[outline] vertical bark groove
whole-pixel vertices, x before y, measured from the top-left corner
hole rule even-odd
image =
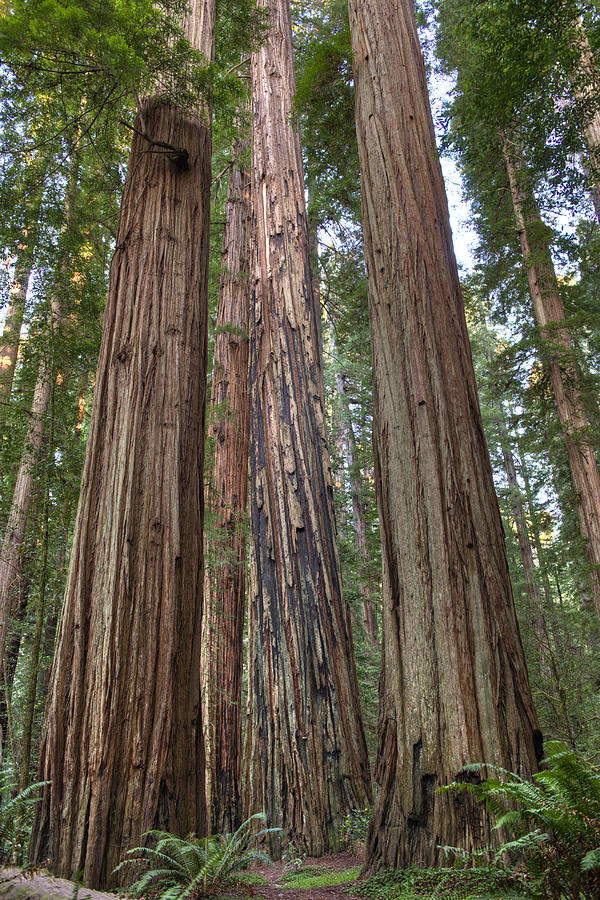
[[[292,127],[294,83],[290,14],[288,0],[260,0],[270,15],[270,41],[252,56],[253,108],[253,191],[257,204],[258,262],[255,311],[251,321],[251,507],[253,543],[249,651],[249,707],[246,750],[246,811],[265,810],[271,823],[282,827],[287,837],[317,856],[337,846],[339,821],[350,808],[366,805],[370,792],[368,760],[360,711],[349,616],[343,598],[336,540],[331,477],[325,433],[318,320],[312,285],[302,163],[298,136]]]
[[[204,761],[199,692],[202,571],[203,460],[211,133],[197,118],[156,100],[149,100],[136,122],[110,283],[80,499],[40,749],[40,778],[49,781],[37,810],[30,852],[34,861],[49,858],[56,873],[70,878],[80,870],[86,883],[95,887],[110,884],[113,867],[145,830],[157,827],[184,834],[205,828]],[[163,153],[149,152],[144,130],[156,140],[188,150],[188,167],[178,167]]]
[[[473,804],[435,793],[435,787],[454,779],[467,762],[493,762],[527,775],[535,768],[539,737],[512,597],[501,521],[482,426],[448,217],[447,203],[435,142],[424,69],[411,0],[349,0],[354,67],[356,115],[359,144],[373,357],[376,479],[383,550],[383,662],[377,772],[378,792],[367,844],[367,869],[438,863],[441,844],[471,848],[492,839],[488,816]]]

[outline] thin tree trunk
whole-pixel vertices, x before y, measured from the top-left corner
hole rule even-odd
[[[567,695],[564,689],[558,666],[551,635],[549,630],[544,601],[537,579],[537,574],[521,490],[517,477],[517,472],[506,422],[502,414],[502,404],[498,403],[501,413],[496,420],[502,452],[505,472],[509,486],[511,510],[517,533],[527,592],[529,626],[535,639],[540,657],[540,671],[541,681],[547,690],[550,685],[555,693],[559,713],[571,748],[576,751],[576,739],[572,724]]]
[[[367,843],[366,869],[438,864],[442,857],[441,844],[470,850],[494,838],[487,814],[468,799],[436,793],[436,788],[458,777],[467,763],[484,760],[527,775],[534,771],[541,744],[513,602],[501,521],[480,415],[441,170],[439,165],[412,0],[349,0],[373,356],[376,483],[383,549],[383,659],[377,776],[379,788]]]
[[[535,502],[529,474],[529,470],[524,457],[521,451],[521,442],[517,436],[517,444],[518,452],[517,456],[518,464],[518,468],[521,473],[523,482],[531,526],[531,532],[539,567],[546,605],[550,607],[554,601],[550,580],[541,542],[539,517],[535,508]]]
[[[44,526],[40,572],[33,638],[31,647],[24,715],[21,757],[19,779],[19,792],[25,791],[30,781],[30,775],[32,740],[33,727],[37,694],[40,655],[44,625],[45,603],[48,574],[49,526],[50,502],[50,464],[48,460],[46,467],[44,513]],[[54,434],[54,406],[52,402],[52,417],[50,433],[49,447],[53,448]]]
[[[27,247],[21,247],[15,268],[13,281],[10,291],[9,300],[2,337],[0,339],[0,420],[4,413],[3,407],[9,400],[12,388],[17,359],[27,291],[32,269],[31,253]]]
[[[362,618],[365,634],[374,647],[379,647],[379,637],[375,603],[369,583],[369,554],[367,542],[367,528],[365,510],[362,492],[362,475],[357,460],[356,440],[352,423],[350,409],[343,377],[338,365],[335,375],[343,443],[343,451],[350,485],[356,548],[360,561],[359,579],[362,602]],[[334,355],[337,357],[334,329],[330,320],[330,341]]]
[[[21,565],[21,552],[29,514],[36,465],[39,457],[44,431],[44,422],[51,394],[54,369],[53,363],[48,357],[41,361],[33,397],[30,420],[26,435],[23,452],[17,474],[10,511],[0,553],[0,666],[3,665],[7,636],[18,593],[18,581]],[[52,330],[54,331],[60,316],[60,299],[57,292],[51,297],[51,310]]]
[[[29,424],[13,492],[13,497],[0,551],[0,672],[3,667],[7,636],[18,590],[17,584],[21,566],[21,550],[25,535],[34,484],[34,472],[40,453],[44,433],[45,419],[52,391],[52,383],[55,376],[55,366],[50,347],[40,363],[34,390]],[[75,196],[77,189],[79,170],[79,158],[77,153],[73,156],[64,202],[64,213],[61,235],[65,234],[71,226]],[[56,288],[51,295],[49,314],[50,334],[55,335],[62,314],[60,290]],[[64,260],[59,270],[61,277],[65,277],[68,270],[68,262]]]
[[[579,380],[576,366],[573,360],[573,349],[565,318],[564,309],[550,252],[544,237],[544,228],[533,193],[526,185],[526,175],[517,167],[522,155],[519,146],[500,131],[501,145],[510,184],[514,213],[536,321],[545,343],[544,354],[554,393],[559,419],[562,427],[576,499],[580,528],[585,541],[591,588],[597,614],[600,618],[600,475],[589,437],[590,427],[578,385]]]
[[[20,573],[19,580],[19,595],[13,618],[15,627],[9,632],[7,641],[2,674],[2,681],[0,693],[0,750],[6,745],[6,741],[9,736],[9,715],[10,697],[12,690],[16,668],[21,647],[22,633],[22,623],[27,609],[31,584],[31,577],[26,565],[24,566],[26,574]]]
[[[246,518],[248,483],[248,454],[250,407],[248,385],[249,343],[248,329],[253,285],[255,225],[251,196],[251,177],[242,168],[241,156],[248,148],[247,142],[234,147],[234,160],[230,169],[222,260],[222,275],[217,317],[209,433],[215,444],[212,477],[207,493],[207,507],[213,514],[212,529],[207,545],[210,558],[206,566],[203,623],[203,671],[202,696],[207,765],[207,798],[211,833],[232,833],[241,823],[242,694],[243,640],[246,581]]]
[[[252,56],[253,124],[253,195],[257,201],[258,271],[255,312],[251,320],[251,510],[253,545],[248,669],[249,673],[245,808],[248,812],[265,811],[271,824],[283,827],[286,837],[315,856],[337,848],[339,822],[350,809],[366,807],[370,794],[369,766],[360,709],[349,614],[343,598],[333,507],[333,493],[325,431],[318,316],[312,284],[301,153],[298,135],[292,128],[294,80],[289,0],[261,0],[259,5],[269,10],[270,40]]]
[[[123,855],[148,829],[159,828],[181,834],[205,832],[206,820],[203,745],[199,691],[202,594],[203,464],[211,147],[210,130],[202,118],[152,97],[138,113],[123,198],[116,250],[112,264],[92,416],[68,576],[40,748],[40,779],[49,781],[36,812],[30,855],[33,860],[52,859],[56,873],[68,877],[80,871],[86,884],[103,887],[116,879],[110,874]],[[193,4],[186,28],[194,46],[211,57],[215,6],[209,2]]]

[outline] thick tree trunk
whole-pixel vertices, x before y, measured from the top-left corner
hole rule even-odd
[[[123,853],[149,828],[163,828],[183,835],[205,829],[204,760],[199,691],[202,583],[203,463],[211,133],[200,118],[153,98],[138,114],[122,203],[117,246],[112,266],[92,416],[68,577],[40,749],[40,778],[50,781],[37,808],[31,846],[32,860],[51,859],[57,874],[70,876],[79,871],[90,886],[106,885]],[[197,7],[199,17],[211,12],[210,2]],[[176,149],[160,153],[166,143]]]
[[[253,546],[249,646],[249,708],[246,749],[246,811],[266,811],[270,824],[281,826],[287,838],[317,856],[337,847],[339,822],[350,808],[366,806],[370,793],[369,767],[360,710],[349,615],[344,602],[336,539],[330,466],[325,434],[319,331],[312,284],[300,145],[292,126],[294,81],[289,0],[260,0],[271,16],[269,42],[252,56],[253,110],[253,194],[257,201],[258,271],[255,312],[251,320],[251,462]]]
[[[436,864],[442,857],[441,844],[471,849],[493,839],[487,814],[467,800],[436,793],[436,787],[457,778],[466,763],[484,760],[528,775],[535,769],[540,740],[512,597],[501,521],[479,410],[473,368],[452,243],[444,185],[438,159],[412,0],[350,0],[357,127],[361,164],[364,226],[373,353],[376,480],[383,548],[383,661],[377,778],[379,789],[367,844],[367,869]]]
[[[559,288],[549,248],[544,237],[544,226],[532,191],[527,188],[526,175],[519,163],[522,158],[521,148],[501,131],[500,139],[511,190],[514,213],[536,321],[545,343],[544,350],[545,363],[552,383],[559,419],[562,427],[577,504],[578,517],[582,534],[587,543],[586,554],[590,568],[590,582],[596,610],[600,617],[600,473],[589,438],[590,426],[578,385],[579,379]]]
[[[203,620],[203,681],[202,685],[203,723],[206,747],[207,797],[211,833],[231,833],[241,825],[242,695],[243,641],[246,581],[246,525],[250,404],[248,386],[249,346],[249,319],[254,277],[255,224],[251,196],[251,178],[241,167],[240,156],[248,148],[246,144],[236,147],[230,170],[222,261],[223,270],[217,315],[217,335],[215,341],[213,377],[209,419],[209,435],[214,439],[214,459],[212,475],[207,494],[207,506],[213,517],[208,549]]]
[[[2,337],[0,339],[0,419],[3,418],[3,406],[8,400],[11,393],[17,359],[27,291],[32,269],[31,255],[27,247],[22,247],[15,268],[13,281],[10,291],[9,300]]]
[[[364,631],[373,646],[379,648],[379,637],[375,601],[369,583],[369,554],[367,540],[367,527],[362,487],[362,476],[357,459],[356,440],[352,423],[350,410],[343,375],[338,366],[336,370],[336,384],[340,414],[343,449],[351,492],[352,512],[355,534],[355,544],[361,566],[359,572],[360,586],[362,601],[362,619]],[[330,341],[335,357],[337,354],[333,326],[330,321]]]

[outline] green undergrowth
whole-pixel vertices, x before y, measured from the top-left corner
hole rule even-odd
[[[508,873],[486,868],[460,869],[422,869],[411,868],[381,873],[366,880],[353,890],[363,896],[375,900],[410,900],[416,898],[455,900],[491,900],[497,898],[510,900],[524,897],[523,889],[517,878]]]
[[[331,871],[319,866],[306,866],[295,871],[287,873],[279,879],[279,883],[287,888],[302,889],[307,889],[349,884],[357,880],[361,867],[355,866],[343,871]]]

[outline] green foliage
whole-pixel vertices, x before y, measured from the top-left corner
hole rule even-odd
[[[2,803],[0,807],[0,863],[7,864],[23,861],[23,855],[28,844],[33,818],[35,805],[39,802],[39,790],[49,782],[42,782],[31,784],[24,790],[13,796],[12,789],[12,780],[4,775],[0,787],[0,792],[2,796]]]
[[[157,842],[155,847],[141,846],[128,851],[127,858],[114,869],[115,873],[131,867],[148,866],[147,871],[128,888],[128,894],[135,897],[151,896],[161,900],[182,900],[211,895],[221,888],[240,879],[238,874],[252,862],[270,863],[269,857],[255,849],[251,849],[250,845],[266,835],[280,829],[264,829],[254,832],[255,822],[266,820],[264,814],[255,814],[245,821],[233,835],[180,838],[167,832],[152,830],[143,836]]]
[[[322,866],[313,866],[302,868],[281,877],[279,881],[287,887],[299,889],[308,889],[348,884],[356,881],[360,874],[361,866],[355,866],[343,871],[331,871]]]
[[[532,897],[587,899],[592,900],[600,895],[600,770],[558,742],[547,742],[544,768],[533,776],[532,782],[498,768],[498,778],[486,778],[483,782],[462,781],[443,787],[440,791],[467,791],[484,803],[495,819],[495,828],[503,835],[508,832],[511,836],[496,848],[488,848],[495,862],[500,865],[506,857],[522,860],[523,881]],[[489,768],[483,764],[476,764],[465,768],[465,773],[477,774]]]
[[[390,870],[367,879],[356,888],[361,895],[376,900],[410,900],[410,898],[447,898],[447,900],[470,900],[470,898],[514,898],[523,896],[523,890],[519,880],[510,874],[492,868],[450,869],[426,869],[411,868],[402,870]]]
[[[282,858],[284,865],[281,878],[285,876],[290,872],[297,870],[302,867],[307,857],[307,853],[306,850],[300,851],[293,841],[288,841],[282,853]]]
[[[371,808],[367,807],[363,809],[353,809],[347,814],[339,827],[339,834],[341,847],[350,848],[365,842],[372,812]]]

